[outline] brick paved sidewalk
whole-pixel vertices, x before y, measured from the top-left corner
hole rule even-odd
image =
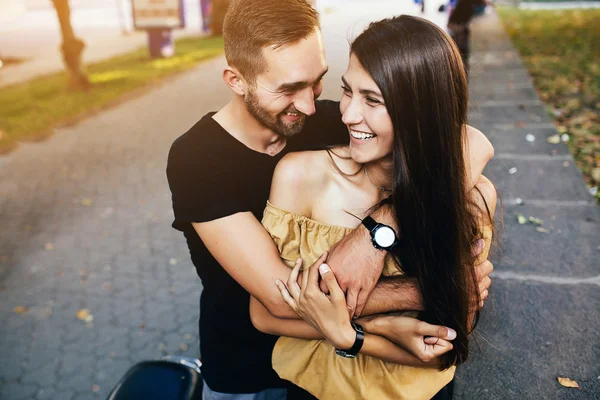
[[[484,132],[495,146],[495,156],[484,172],[497,186],[503,201],[504,230],[501,234],[503,246],[493,259],[495,267],[491,296],[484,309],[477,335],[479,347],[475,349],[472,361],[459,370],[457,382],[457,397],[467,399],[591,399],[600,397],[600,342],[597,337],[600,320],[600,208],[596,206],[565,144],[549,144],[546,139],[557,132],[542,103],[521,60],[504,31],[497,16],[493,13],[474,21],[472,28],[471,111],[470,123]],[[517,222],[518,214],[544,219],[541,232],[533,224],[522,225]],[[583,390],[561,388],[557,381],[558,375],[578,381]]]

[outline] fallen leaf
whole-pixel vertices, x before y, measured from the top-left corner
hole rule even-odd
[[[571,164],[567,161],[566,161],[562,163],[563,167],[567,167]]]
[[[531,143],[535,141],[535,136],[532,134],[527,134],[526,137],[526,141]]]
[[[88,198],[85,198],[81,200],[81,204],[84,206],[90,206],[94,203],[93,202],[92,200]]]
[[[564,387],[572,388],[576,388],[581,389],[578,383],[575,381],[565,377],[557,377],[557,379],[560,385],[561,385]]]
[[[512,175],[515,174],[517,172],[517,168],[515,167],[511,167],[513,168],[510,168],[508,172],[510,172],[508,173]]]
[[[557,134],[555,135],[553,135],[547,138],[547,142],[551,144],[556,144],[560,143],[561,139],[559,135]]]
[[[550,233],[552,232],[548,229],[547,229],[540,227],[536,227],[536,231],[543,233]]]
[[[91,315],[89,309],[80,309],[79,311],[78,309],[77,315],[76,313],[78,319],[84,321],[88,320],[86,319]]]
[[[170,258],[169,260],[169,264],[173,266],[177,264],[177,259],[173,258]]]
[[[535,225],[543,225],[544,221],[538,218],[530,216],[528,220],[530,222],[534,224]]]
[[[49,243],[51,242],[45,244],[45,249],[50,251],[51,250],[55,249],[54,248],[54,247],[53,243]]]
[[[188,345],[186,344],[182,344],[181,343],[180,348],[183,351],[187,351],[188,349]]]
[[[594,168],[591,173],[592,178],[597,182],[600,182],[600,168]]]
[[[517,128],[521,128],[525,126],[526,124],[524,122],[520,121],[516,123],[515,122],[515,127]]]
[[[522,225],[527,223],[527,219],[521,214],[520,213],[517,217],[517,219],[518,223]]]
[[[517,205],[521,205],[523,204],[523,200],[521,198],[517,198],[516,197],[515,202]]]
[[[97,384],[94,384],[92,387],[92,391],[94,392],[98,392],[100,388]]]
[[[15,307],[14,307],[13,311],[17,314],[22,314],[27,312],[28,310],[28,308],[24,306],[20,305]]]

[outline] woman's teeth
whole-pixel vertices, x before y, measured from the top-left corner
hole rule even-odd
[[[360,140],[367,140],[371,139],[376,136],[373,134],[369,134],[361,132],[354,131],[350,131],[350,132],[352,136],[353,137]]]

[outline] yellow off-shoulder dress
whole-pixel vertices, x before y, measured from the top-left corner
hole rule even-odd
[[[355,359],[344,358],[336,355],[333,347],[324,340],[307,340],[285,337],[280,337],[276,343],[272,357],[273,368],[281,378],[287,380],[304,389],[321,400],[349,400],[353,399],[382,400],[386,399],[403,400],[431,399],[437,392],[452,380],[455,372],[455,366],[443,371],[399,365],[387,362],[360,353]],[[353,229],[325,224],[306,217],[289,212],[267,203],[262,222],[278,247],[281,257],[291,269],[298,258],[302,258],[304,268],[312,265],[321,254],[329,249]],[[383,271],[384,276],[402,275],[401,271],[391,257],[387,257]],[[489,240],[486,240],[486,255],[489,248]]]

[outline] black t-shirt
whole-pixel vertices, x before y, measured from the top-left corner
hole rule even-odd
[[[271,367],[271,354],[277,337],[261,333],[252,326],[249,314],[249,295],[220,265],[211,255],[193,228],[190,222],[206,222],[237,213],[251,211],[260,222],[269,195],[272,176],[277,162],[289,152],[321,148],[330,145],[348,143],[348,130],[341,120],[339,103],[331,101],[317,101],[317,113],[307,119],[303,132],[288,140],[285,149],[273,157],[250,149],[229,134],[212,117],[213,113],[207,114],[187,132],[175,140],[168,155],[167,175],[171,192],[175,219],[172,227],[184,233],[192,259],[203,285],[200,304],[200,347],[203,363],[202,374],[211,390],[228,393],[251,393],[274,387],[282,387],[283,383]]]

